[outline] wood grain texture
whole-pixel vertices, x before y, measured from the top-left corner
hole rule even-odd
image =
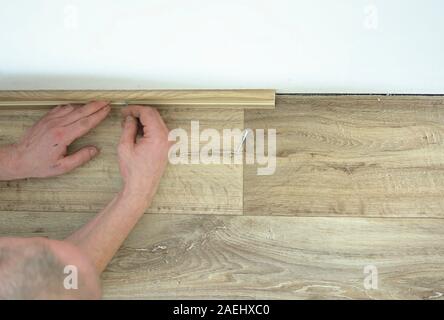
[[[107,119],[91,132],[74,143],[70,149],[76,150],[85,145],[97,145],[101,150],[101,154],[84,166],[66,175],[45,179],[30,179],[0,183],[0,210],[7,210],[87,212],[98,212],[121,188],[121,180],[117,160],[117,147],[121,132],[121,117],[117,106],[111,112]],[[242,199],[243,177],[242,164],[219,164],[205,165],[201,164],[177,165],[170,164],[167,169],[148,213],[195,213],[242,214]],[[191,121],[199,120],[201,129],[214,128],[220,130],[224,128],[243,128],[243,110],[224,110],[173,108],[166,107],[158,109],[169,128],[184,128],[189,134]],[[45,114],[46,110],[0,110],[0,145],[15,142],[23,132]],[[233,148],[224,149],[222,143],[221,152],[231,154]]]
[[[444,217],[444,97],[354,96],[304,96],[278,95],[275,111],[245,111],[245,128],[275,128],[277,132],[277,168],[275,174],[270,176],[256,176],[256,166],[244,165],[244,213],[249,214],[316,216],[362,216],[385,217]]]
[[[104,298],[193,299],[365,299],[444,299],[444,219],[408,219],[281,217],[258,216],[166,215],[145,215],[119,251],[103,275]],[[61,239],[90,219],[93,214],[43,213],[16,213],[0,213],[0,236],[47,236]],[[368,265],[375,265],[378,271],[378,290],[364,289],[364,268]]]
[[[30,91],[0,91],[0,104],[3,108],[20,107],[51,106],[70,103],[83,103],[94,100],[101,100],[110,101],[114,104],[120,105],[127,104],[141,104],[155,106],[181,107],[206,108],[218,108],[257,109],[273,109],[275,102],[275,90],[249,90],[80,90],[76,91],[60,90],[46,91],[42,90]]]

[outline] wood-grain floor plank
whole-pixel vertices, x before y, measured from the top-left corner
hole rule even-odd
[[[149,214],[144,216],[118,253],[103,275],[104,298],[197,299],[244,299],[327,299],[443,299],[444,288],[444,219],[349,218],[194,215]],[[90,219],[94,214],[69,213],[49,213],[1,212],[0,217],[0,236],[47,236],[61,239]],[[378,274],[378,289],[365,289],[364,284],[364,266],[376,266]]]
[[[274,175],[260,177],[256,173],[256,166],[244,165],[244,213],[249,214],[269,214],[311,216],[362,216],[385,217],[444,217],[444,99],[440,97],[356,96],[304,96],[278,95],[276,110],[245,111],[245,127],[266,129],[273,128],[277,130],[277,168]]]

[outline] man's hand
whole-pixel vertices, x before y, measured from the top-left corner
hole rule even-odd
[[[76,139],[84,135],[93,128],[97,126],[108,114],[110,110],[110,105],[106,102],[92,102],[82,106],[75,106],[69,105],[59,106],[53,109],[49,112],[25,133],[24,137],[16,144],[9,146],[2,150],[3,159],[0,159],[5,169],[0,174],[0,178],[9,180],[33,177],[47,177],[54,176],[66,173],[78,167],[87,162],[93,157],[98,154],[98,149],[93,146],[87,146],[70,155],[67,155],[67,147]]]
[[[124,190],[133,195],[137,195],[148,200],[156,191],[159,182],[167,163],[170,144],[168,140],[168,129],[162,119],[157,110],[149,107],[135,106],[130,106],[122,109],[122,113],[125,118],[123,125],[123,130],[118,149],[120,171],[125,185]],[[136,138],[139,121],[143,128],[143,136]]]

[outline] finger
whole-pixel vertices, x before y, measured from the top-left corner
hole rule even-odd
[[[128,147],[132,147],[135,143],[137,132],[137,123],[136,119],[132,116],[130,116],[130,115],[126,117],[123,125],[123,129],[120,141],[120,145],[126,146]]]
[[[89,116],[95,113],[109,105],[109,102],[103,101],[95,101],[86,104],[80,107],[75,108],[68,114],[66,116],[63,121],[64,121],[64,125],[70,124],[77,121],[81,119]]]
[[[41,117],[39,121],[43,122],[52,121],[52,120],[57,118],[61,115],[65,115],[69,113],[73,110],[73,107],[69,105],[58,105]]]
[[[159,132],[159,130],[168,131],[166,126],[158,111],[154,108],[145,106],[139,106],[135,105],[133,106],[129,106],[122,109],[122,115],[126,116],[130,115],[139,118],[141,123],[143,126],[144,135],[145,137],[149,136],[150,132]]]
[[[122,114],[124,117],[129,116],[129,115],[140,119],[140,122],[144,125],[148,124],[150,121],[156,118],[156,113],[158,114],[157,110],[151,107],[146,106],[132,105],[121,109]]]
[[[106,118],[112,108],[109,105],[104,107],[98,111],[86,117],[80,119],[70,124],[65,126],[68,132],[67,135],[68,143],[70,143],[76,139],[84,135],[94,128],[102,121]]]
[[[83,148],[72,154],[61,159],[54,168],[57,174],[63,174],[68,172],[84,164],[90,160],[97,155],[99,151],[96,147],[92,146],[88,146]]]
[[[48,114],[52,116],[50,117],[62,117],[68,114],[74,110],[74,106],[70,104],[66,104],[68,105],[60,105],[52,109]]]
[[[48,114],[53,114],[57,112],[62,106],[63,105],[59,105],[49,111]]]

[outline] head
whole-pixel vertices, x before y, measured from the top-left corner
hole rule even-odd
[[[98,274],[86,255],[73,245],[63,241],[49,240],[45,238],[0,238],[0,299],[98,299],[101,295],[100,283]]]

